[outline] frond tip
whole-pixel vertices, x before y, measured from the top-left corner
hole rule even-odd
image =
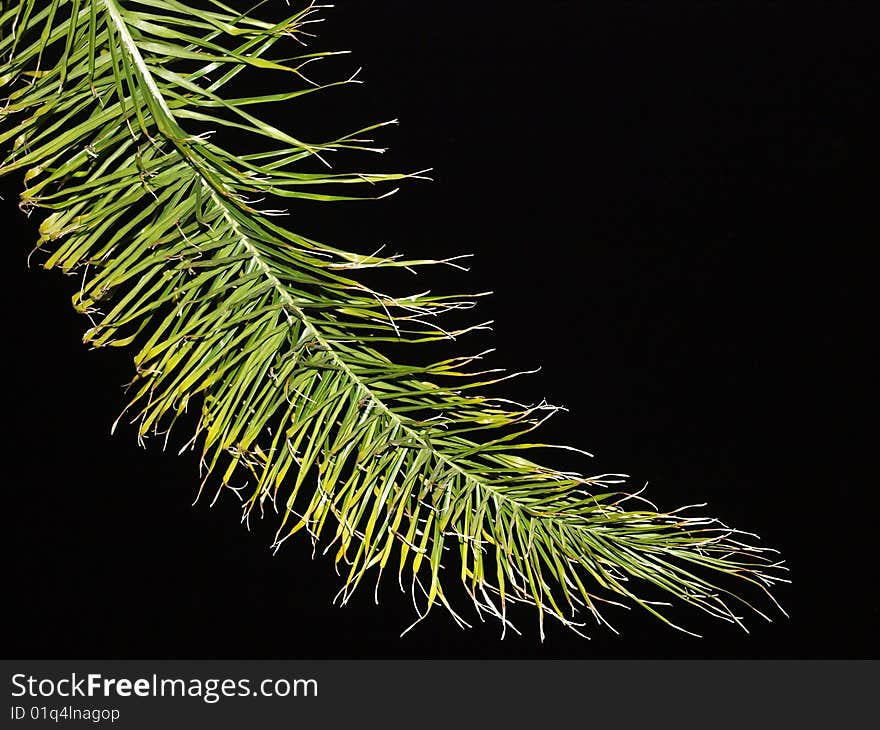
[[[83,341],[94,347],[136,346],[127,418],[137,424],[139,439],[168,435],[192,402],[199,412],[195,432],[183,448],[201,448],[204,480],[241,493],[245,521],[268,506],[281,517],[273,548],[302,530],[333,559],[345,582],[337,598],[344,604],[370,573],[378,583],[387,568],[412,596],[419,621],[438,603],[467,626],[449,595],[447,573],[456,571],[480,618],[492,616],[511,629],[510,606],[523,602],[536,608],[543,638],[545,616],[581,633],[583,615],[610,626],[599,609],[608,604],[637,605],[670,624],[657,597],[667,596],[743,627],[742,608],[767,616],[739,590],[755,589],[769,599],[785,568],[773,552],[716,520],[659,510],[640,495],[622,490],[623,475],[584,476],[542,466],[520,455],[545,446],[524,439],[557,409],[545,403],[529,406],[481,394],[510,376],[478,368],[483,354],[418,365],[395,363],[381,352],[385,345],[453,339],[484,324],[453,331],[440,326],[439,315],[473,307],[477,296],[387,295],[352,277],[362,268],[412,268],[438,262],[355,254],[313,241],[273,222],[278,208],[260,207],[262,200],[352,200],[342,189],[382,186],[417,174],[334,174],[326,161],[339,149],[371,150],[362,130],[330,141],[306,142],[258,117],[252,109],[328,88],[304,76],[303,67],[327,54],[272,57],[276,44],[298,45],[317,8],[312,4],[277,23],[235,13],[216,1],[197,11],[183,3],[130,0],[19,0],[0,13],[1,175],[24,172],[23,210],[46,209],[37,249],[47,252],[45,265],[80,277],[73,305],[92,321]],[[279,93],[245,98],[224,95],[231,82],[244,71],[276,76]],[[227,131],[257,139],[261,152],[238,155],[216,142]],[[315,159],[324,172],[304,172],[302,163]],[[235,486],[241,473],[249,476],[247,488]]]

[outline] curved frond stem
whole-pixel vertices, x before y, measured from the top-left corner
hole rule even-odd
[[[0,13],[0,175],[25,173],[20,208],[45,211],[37,250],[46,266],[79,277],[73,304],[91,322],[83,340],[92,347],[135,347],[135,369],[123,415],[136,425],[139,443],[158,436],[166,448],[173,429],[195,412],[198,422],[180,452],[201,447],[199,493],[214,479],[213,503],[228,489],[242,502],[242,522],[271,513],[280,515],[273,551],[301,530],[331,558],[344,583],[335,600],[345,604],[370,573],[375,601],[383,574],[396,569],[399,588],[411,595],[419,623],[439,604],[463,629],[469,626],[450,587],[454,573],[481,621],[490,616],[516,632],[511,607],[524,603],[535,608],[542,639],[548,616],[582,636],[585,615],[615,631],[603,614],[605,606],[636,606],[684,632],[665,611],[673,600],[745,629],[743,609],[770,620],[752,595],[775,602],[770,590],[784,579],[784,566],[772,550],[754,545],[755,537],[684,509],[661,511],[639,491],[625,490],[626,475],[556,470],[523,456],[558,449],[591,456],[581,448],[530,441],[547,419],[562,409],[542,401],[529,406],[490,392],[519,374],[479,365],[488,352],[414,365],[394,362],[381,349],[389,344],[453,343],[492,322],[448,327],[443,316],[472,309],[483,294],[447,296],[424,291],[399,297],[375,290],[355,277],[365,270],[447,266],[465,270],[461,256],[437,261],[346,251],[311,239],[279,224],[291,204],[381,199],[397,191],[393,184],[427,174],[334,172],[328,163],[332,152],[382,151],[366,138],[389,121],[319,142],[308,142],[260,116],[257,110],[356,81],[356,73],[336,84],[315,82],[310,69],[330,52],[283,51],[285,43],[302,44],[319,6],[312,3],[274,24],[216,3],[198,10],[175,0],[55,0],[46,6],[19,0]],[[244,72],[279,79],[276,92],[249,96],[226,93]],[[238,155],[223,140],[249,136],[260,150]],[[317,160],[319,173],[303,166]]]

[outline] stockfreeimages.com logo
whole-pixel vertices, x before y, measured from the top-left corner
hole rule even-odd
[[[305,679],[267,678],[253,682],[246,678],[235,679],[229,678],[189,679],[160,677],[155,674],[149,677],[131,678],[108,677],[95,673],[80,675],[75,672],[59,679],[44,677],[40,678],[20,673],[12,675],[12,697],[53,698],[101,697],[111,699],[137,697],[157,697],[198,698],[211,705],[224,698],[247,697],[267,698],[280,697],[317,697],[318,681],[313,678]]]

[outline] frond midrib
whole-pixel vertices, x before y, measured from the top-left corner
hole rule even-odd
[[[749,581],[764,590],[780,579],[762,572],[781,567],[758,554],[768,550],[740,543],[720,521],[680,516],[681,509],[662,512],[623,505],[640,494],[615,491],[613,475],[586,476],[544,467],[517,454],[542,445],[521,441],[544,420],[533,415],[552,406],[492,405],[497,399],[462,392],[433,376],[468,375],[464,388],[482,388],[513,376],[489,380],[458,370],[481,355],[425,365],[396,364],[371,347],[372,340],[403,339],[388,307],[410,310],[397,316],[429,328],[403,331],[434,342],[449,334],[419,319],[448,309],[435,303],[453,297],[386,297],[336,270],[363,264],[389,266],[395,258],[363,257],[313,242],[269,221],[272,211],[258,211],[249,196],[308,197],[276,180],[290,180],[287,164],[331,150],[357,146],[354,133],[326,145],[304,143],[254,117],[243,115],[246,123],[199,113],[202,97],[227,107],[234,102],[213,93],[249,64],[230,51],[227,72],[204,89],[200,83],[213,61],[186,78],[163,68],[177,57],[149,44],[153,34],[139,26],[141,0],[91,0],[90,11],[101,14],[100,41],[85,42],[83,12],[62,22],[49,36],[57,40],[79,28],[75,82],[65,83],[66,62],[61,61],[34,94],[24,94],[20,109],[38,108],[23,130],[12,128],[0,135],[4,143],[17,131],[28,146],[0,171],[28,168],[23,203],[59,211],[41,224],[41,243],[85,227],[49,258],[47,268],[60,261],[66,273],[84,262],[104,262],[74,303],[84,313],[110,289],[124,295],[84,339],[96,346],[131,344],[162,304],[176,303],[135,357],[139,392],[126,408],[141,403],[140,439],[172,412],[181,413],[192,396],[204,396],[199,422],[185,449],[203,437],[204,484],[221,458],[232,457],[217,494],[240,465],[250,468],[258,484],[244,506],[245,519],[267,496],[274,500],[288,470],[299,466],[273,548],[304,527],[316,542],[330,513],[338,518],[339,561],[351,564],[342,602],[378,561],[380,575],[398,538],[401,574],[410,555],[413,579],[427,596],[427,610],[439,600],[451,610],[440,585],[443,552],[458,535],[463,579],[475,604],[506,623],[505,599],[536,604],[542,628],[545,612],[576,628],[560,608],[564,596],[573,614],[585,606],[598,617],[593,591],[580,580],[586,571],[600,588],[627,598],[670,623],[624,583],[630,578],[641,579],[714,616],[740,623],[727,604],[729,595],[767,618],[751,604],[703,576],[702,568]],[[242,129],[284,144],[281,159],[263,166],[209,143],[191,120]],[[265,51],[296,25],[296,16],[247,38],[237,49]],[[119,158],[129,185],[112,180],[106,190],[86,193],[66,183],[84,177],[98,189]],[[294,512],[300,487],[316,469],[318,485],[304,516]],[[215,271],[196,274],[179,252],[194,244]],[[94,140],[118,147],[93,169],[85,156]],[[156,204],[149,204],[150,174],[141,164],[141,150],[158,171]],[[234,33],[238,19],[232,10],[212,24]],[[429,555],[430,594],[418,579],[424,555]],[[173,251],[152,251],[175,224]],[[199,306],[176,324],[178,298]],[[106,107],[90,82],[100,81],[114,100]],[[306,383],[299,399],[287,397],[290,380]],[[494,547],[498,585],[493,582],[486,546]],[[60,142],[52,135],[72,119],[78,123]],[[318,348],[322,355],[299,360],[299,347]],[[353,176],[372,182],[418,175]],[[291,515],[300,518],[283,539],[278,538]],[[29,188],[28,179],[48,167],[49,175]],[[187,15],[198,11],[176,2],[166,6]],[[59,163],[74,141],[86,147]],[[129,240],[130,231],[145,219],[152,224]],[[214,31],[192,43],[213,47]],[[266,177],[262,186],[253,183],[246,168]],[[311,195],[321,200],[351,200],[345,195]],[[281,361],[285,387],[270,369]],[[321,482],[326,478],[336,496],[332,503]],[[176,349],[181,340],[201,339],[205,342]],[[379,321],[373,297],[391,323]],[[33,43],[18,67],[39,51]],[[500,613],[486,590],[501,596]],[[430,412],[440,412],[442,428],[429,417]],[[349,559],[349,546],[358,540],[357,555]],[[271,455],[284,437],[283,456]],[[493,439],[485,431],[498,428],[503,434]],[[405,514],[406,538],[397,528]],[[340,176],[320,175],[321,184]]]

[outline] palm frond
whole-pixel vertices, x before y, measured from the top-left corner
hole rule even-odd
[[[304,530],[343,571],[342,603],[370,575],[396,571],[401,588],[411,591],[419,621],[438,603],[466,623],[449,597],[448,578],[457,574],[478,611],[512,627],[508,606],[522,602],[536,607],[542,632],[546,615],[579,632],[585,613],[604,623],[603,603],[635,604],[669,623],[659,603],[642,594],[664,594],[739,625],[743,607],[765,615],[740,591],[755,588],[767,598],[784,569],[774,553],[716,520],[657,508],[623,489],[622,475],[584,476],[539,465],[521,455],[546,446],[528,441],[529,434],[557,409],[543,402],[529,407],[484,394],[507,375],[479,368],[482,355],[460,356],[424,365],[398,364],[382,353],[385,343],[421,343],[457,337],[473,327],[448,332],[439,316],[475,306],[476,296],[388,295],[369,288],[357,271],[441,263],[352,253],[311,240],[284,227],[264,199],[349,200],[351,189],[379,190],[413,175],[336,173],[323,164],[338,150],[374,150],[366,136],[381,124],[324,142],[305,142],[257,115],[260,105],[286,102],[328,88],[307,78],[305,66],[329,54],[308,51],[303,40],[319,6],[308,5],[280,22],[268,22],[213,1],[199,9],[173,0],[20,0],[5,4],[0,19],[1,175],[24,174],[23,211],[45,210],[37,249],[46,253],[45,266],[80,277],[73,305],[92,321],[83,340],[93,347],[134,345],[136,371],[126,412],[142,439],[158,435],[167,442],[173,426],[191,407],[198,412],[197,427],[184,448],[201,448],[204,479],[240,493],[246,518],[269,507],[281,516],[274,547]],[[223,95],[242,72],[275,75],[278,93],[241,98]],[[217,139],[248,135],[261,151],[238,155]]]

